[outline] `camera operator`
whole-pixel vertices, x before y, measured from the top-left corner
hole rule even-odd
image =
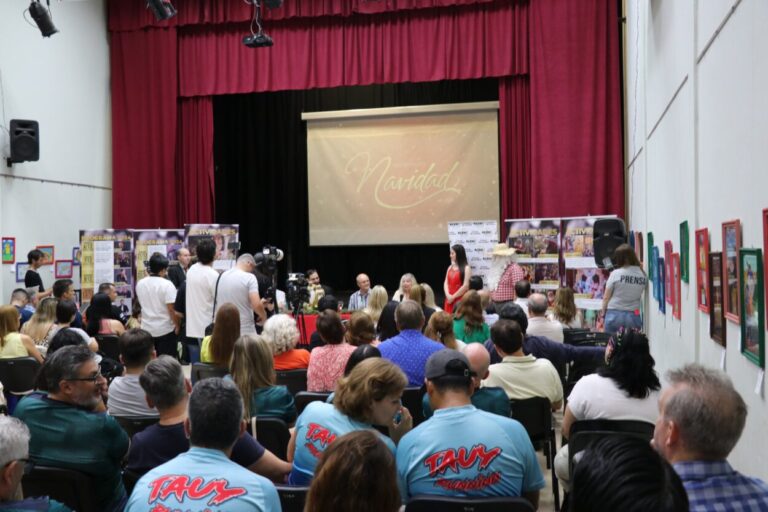
[[[238,259],[235,267],[223,273],[219,279],[215,302],[216,312],[224,303],[232,303],[239,309],[241,324],[240,334],[256,334],[256,325],[253,312],[258,317],[259,323],[263,324],[267,317],[262,300],[259,294],[258,283],[253,273],[256,264],[253,256],[247,253],[242,253]]]

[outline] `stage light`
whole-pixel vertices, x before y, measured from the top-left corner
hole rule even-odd
[[[250,28],[251,30],[251,34],[247,36],[243,37],[243,44],[249,48],[270,47],[274,45],[272,38],[265,33],[261,24],[261,0],[253,0],[250,2],[254,7],[254,12]],[[266,2],[267,5],[274,4],[281,4],[283,0],[271,0]]]
[[[152,10],[157,20],[160,21],[167,20],[173,17],[178,13],[170,1],[158,0],[147,0],[147,7]]]
[[[38,0],[32,0],[32,1],[28,9],[31,16],[37,26],[41,32],[43,37],[49,37],[58,32],[58,30],[53,23],[50,13]]]

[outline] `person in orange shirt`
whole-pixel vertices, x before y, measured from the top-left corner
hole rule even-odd
[[[275,370],[280,371],[299,369],[305,369],[308,367],[310,355],[309,351],[302,349],[296,349],[295,347],[299,339],[300,334],[295,321],[291,316],[284,314],[278,314],[269,318],[265,324],[262,335],[272,347],[274,358],[274,364]]]

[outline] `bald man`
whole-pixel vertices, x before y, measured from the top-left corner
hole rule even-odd
[[[168,271],[168,279],[170,279],[178,290],[183,282],[186,280],[186,274],[190,264],[191,259],[191,255],[189,250],[185,248],[178,249],[177,258],[177,264],[170,265]]]
[[[478,343],[471,343],[462,351],[469,361],[472,374],[473,393],[471,397],[472,404],[479,409],[506,417],[510,417],[510,404],[506,393],[501,387],[481,387],[481,381],[489,376],[490,355],[483,345]],[[423,398],[423,411],[426,418],[430,418],[433,412],[429,402],[429,398],[426,393]]]
[[[347,310],[351,311],[364,309],[367,305],[371,286],[369,277],[366,274],[362,273],[357,276],[356,281],[359,290],[353,293],[350,297]]]

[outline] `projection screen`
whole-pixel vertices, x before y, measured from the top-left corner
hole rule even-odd
[[[306,113],[301,116],[307,123],[310,246],[417,244],[448,243],[447,223],[453,221],[498,219],[499,213],[498,125],[498,102],[474,103]]]

